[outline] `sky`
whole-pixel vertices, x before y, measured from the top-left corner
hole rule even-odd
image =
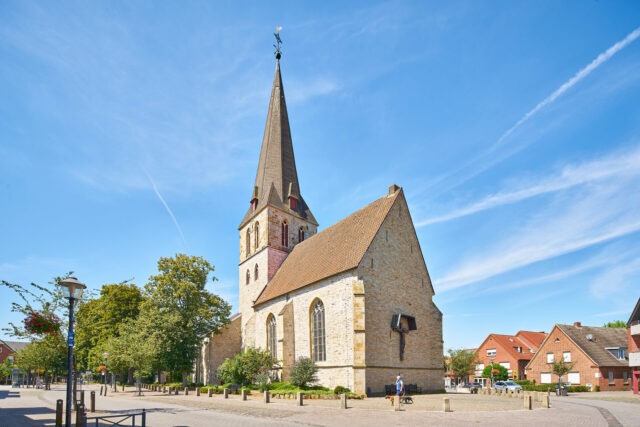
[[[555,323],[579,322],[593,326],[628,317],[640,295],[640,3],[636,1],[325,1],[321,2],[149,1],[36,2],[0,1],[0,279],[21,285],[44,284],[70,270],[95,293],[103,285],[129,280],[142,287],[157,270],[157,259],[181,253],[202,256],[215,265],[216,280],[206,286],[237,308],[239,224],[249,206],[275,68],[273,31],[280,25],[283,44],[281,65],[301,192],[323,229],[382,196],[391,184],[403,186],[443,318],[444,348],[477,348],[489,333],[515,334],[519,330],[549,331]],[[15,294],[0,285],[0,328],[22,319],[10,310]]]

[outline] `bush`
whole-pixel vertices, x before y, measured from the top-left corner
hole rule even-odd
[[[276,359],[272,357],[270,353],[259,349],[247,348],[244,353],[238,354],[232,359],[227,358],[218,368],[218,377],[221,382],[239,384],[245,385],[251,383],[259,383],[258,376],[273,369],[277,363]]]
[[[527,380],[514,380],[514,382],[522,386],[529,385],[531,384],[531,381]]]
[[[543,392],[550,391],[555,394],[557,383],[550,383],[548,384],[540,384],[536,385],[534,384],[522,385],[524,391],[539,391]],[[566,387],[567,392],[589,392],[590,388],[586,386],[581,386],[572,386]]]
[[[317,373],[318,369],[312,359],[305,357],[300,357],[295,364],[293,369],[291,373],[291,382],[296,385],[304,389],[309,383],[313,383],[317,381]]]
[[[334,394],[338,394],[337,395],[345,393],[347,394],[351,392],[349,388],[341,386],[336,386],[334,390]]]

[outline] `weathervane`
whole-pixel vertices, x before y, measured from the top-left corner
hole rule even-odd
[[[274,35],[276,39],[276,44],[273,45],[276,50],[275,53],[274,51],[277,60],[281,59],[281,50],[280,50],[282,42],[279,33],[282,29],[282,28],[283,27],[280,26],[276,27]]]

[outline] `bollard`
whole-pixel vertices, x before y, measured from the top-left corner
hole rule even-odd
[[[344,393],[343,392],[340,396],[341,405],[341,409],[347,409],[347,395]]]
[[[56,417],[55,426],[57,427],[61,427],[62,425],[63,402],[63,401],[64,400],[60,399],[56,401]]]
[[[264,393],[264,403],[266,404],[270,403],[270,391],[268,390],[267,389]]]
[[[108,387],[106,385],[104,390],[104,394],[105,398],[107,395],[107,391]]]
[[[80,402],[84,407],[85,403],[85,391],[83,390],[81,390],[80,395]]]
[[[533,394],[533,401],[536,402],[538,401],[538,391],[534,391]]]
[[[174,394],[177,395],[179,394],[179,389],[178,387],[174,387]]]
[[[100,396],[102,396],[103,391],[103,387],[101,384],[100,389]]]
[[[242,400],[245,401],[247,400],[247,391],[246,389],[242,389],[241,392]]]
[[[224,398],[227,399],[228,399],[229,395],[229,390],[230,389],[226,388],[224,390]]]
[[[212,397],[213,391],[213,389],[209,388],[208,391],[208,397]]]
[[[84,406],[83,404],[79,404],[78,406],[77,404],[76,415],[76,427],[85,427],[84,420]]]
[[[185,386],[184,391],[185,396],[187,396],[189,393],[189,389],[190,388],[186,387]]]
[[[400,411],[400,396],[396,395],[393,401],[394,411]]]
[[[530,395],[526,395],[524,399],[524,408],[530,410],[532,409],[532,398]]]
[[[543,395],[542,398],[542,407],[545,408],[549,408],[550,406],[549,400],[549,396],[547,395]]]
[[[492,389],[490,388],[487,389],[487,394],[490,395],[492,394]]]
[[[126,385],[122,384],[122,392],[126,391],[125,390],[125,386]]]
[[[196,387],[196,396],[200,396],[201,392],[199,387]]]
[[[90,412],[93,413],[95,412],[95,391],[91,391],[90,398]]]
[[[303,406],[303,394],[300,392],[298,392],[297,395],[298,404],[299,406]]]
[[[451,412],[450,402],[450,398],[446,397],[444,398],[443,399],[443,412]]]

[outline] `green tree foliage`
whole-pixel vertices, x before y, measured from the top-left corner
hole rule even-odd
[[[309,384],[317,383],[317,373],[318,369],[312,359],[305,357],[300,357],[296,362],[293,369],[291,373],[291,382],[299,387],[304,388]]]
[[[503,381],[508,379],[508,370],[503,366],[499,364],[494,363],[493,366],[491,364],[486,366],[483,370],[482,375],[483,378],[491,378],[493,369],[493,377],[494,381]]]
[[[75,339],[78,364],[81,370],[95,370],[104,361],[102,355],[106,350],[107,341],[115,337],[119,337],[121,325],[132,319],[137,319],[143,298],[141,290],[134,284],[123,282],[118,284],[103,285],[100,291],[100,297],[89,301],[81,306],[76,317],[76,335]]]
[[[27,372],[33,370],[44,371],[45,375],[66,371],[67,355],[67,347],[65,339],[61,333],[48,335],[41,339],[30,343],[17,353],[15,359],[15,366]]]
[[[278,361],[271,356],[270,352],[259,349],[252,348],[248,348],[242,353],[237,355],[232,359],[227,358],[223,364],[218,367],[218,378],[224,383],[230,383],[246,385],[251,383],[258,384],[262,382],[266,383],[265,373],[268,379],[268,373],[276,367]]]
[[[0,381],[4,382],[5,384],[8,383],[11,376],[13,367],[14,367],[9,359],[5,359],[5,361],[1,364],[0,365]]]
[[[563,360],[559,360],[561,361],[555,362],[553,363],[552,368],[552,372],[556,375],[558,376],[558,383],[562,382],[562,377],[572,370],[572,369],[574,365],[573,363],[568,363]]]
[[[183,383],[186,387],[187,374],[191,371],[200,351],[202,337],[215,333],[228,322],[231,308],[224,300],[205,289],[210,274],[215,268],[207,261],[201,257],[178,254],[171,258],[161,258],[158,262],[158,274],[151,277],[145,287],[146,299],[141,306],[141,315],[149,319],[159,339],[158,358],[160,364],[165,370],[182,372]],[[218,280],[212,276],[213,281]]]
[[[611,321],[604,324],[603,327],[610,328],[627,328],[627,325],[625,321],[621,320],[614,320],[616,321]]]
[[[448,350],[449,358],[448,368],[456,378],[463,378],[466,382],[470,375],[474,374],[476,365],[478,361],[477,353],[462,349],[456,350],[450,349]]]

